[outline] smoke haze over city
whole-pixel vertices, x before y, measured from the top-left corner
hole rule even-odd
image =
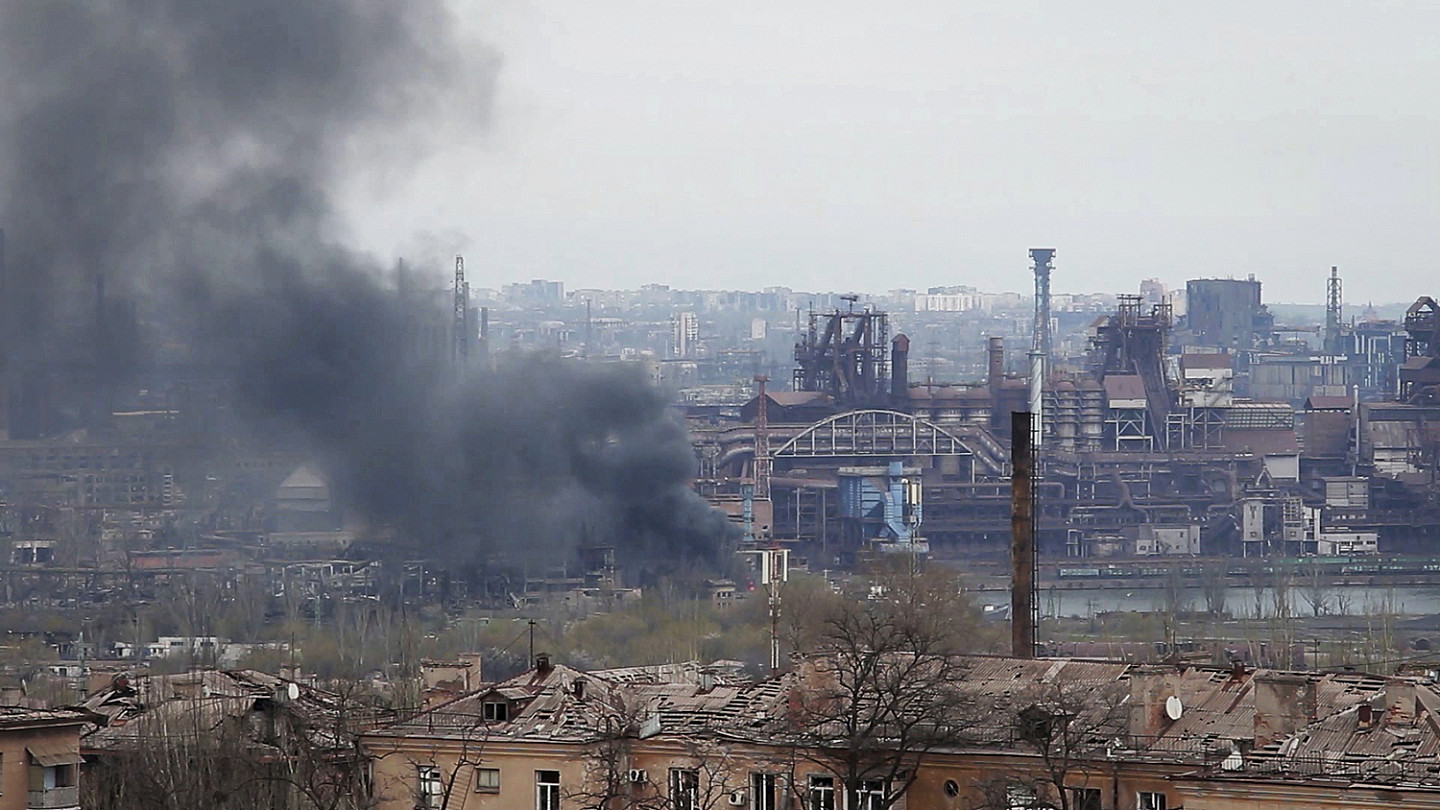
[[[34,379],[34,369],[66,361],[98,370],[78,377],[95,412],[114,410],[113,391],[144,370],[164,379],[163,356],[176,342],[227,375],[230,406],[248,422],[285,431],[317,456],[357,514],[435,556],[469,562],[500,550],[563,551],[585,541],[683,558],[715,551],[726,524],[687,488],[695,463],[682,425],[634,368],[579,365],[542,355],[510,359],[491,369],[454,368],[424,335],[427,322],[448,327],[445,308],[417,297],[377,259],[342,242],[347,226],[331,204],[336,178],[349,171],[399,175],[431,146],[426,109],[453,108],[448,125],[484,127],[500,59],[483,44],[458,37],[451,10],[439,2],[202,3],[138,0],[114,5],[29,3],[7,6],[0,20],[0,79],[18,94],[4,105],[0,216],[8,231],[6,358],[10,380]],[[12,427],[39,398],[12,395]],[[154,337],[148,342],[122,339],[137,318]]]

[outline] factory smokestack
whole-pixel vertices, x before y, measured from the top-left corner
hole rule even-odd
[[[1029,407],[1033,418],[1032,431],[1032,444],[1038,448],[1042,442],[1044,434],[1043,390],[1053,355],[1051,328],[1051,303],[1050,288],[1055,250],[1050,248],[1032,248],[1029,253],[1034,265],[1035,288],[1034,299],[1035,307],[1032,346],[1030,356]]]
[[[1032,413],[1020,411],[1012,413],[1012,456],[1011,601],[1012,655],[1018,658],[1033,658],[1035,654],[1035,592],[1036,570],[1035,515],[1033,493],[1034,456],[1032,444]]]
[[[999,392],[1004,378],[1004,338],[999,336],[992,336],[988,338],[987,353],[987,382],[992,401],[998,401]]]
[[[891,389],[890,394],[891,406],[896,409],[909,411],[908,355],[910,346],[910,339],[903,333],[897,335],[892,339],[891,358]]]

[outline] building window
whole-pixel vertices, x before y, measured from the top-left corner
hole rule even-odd
[[[432,808],[441,808],[443,800],[443,785],[439,769],[434,766],[417,766],[417,783],[418,806],[428,810]]]
[[[485,702],[482,709],[484,721],[501,722],[508,722],[508,704],[504,702]]]
[[[751,773],[750,783],[752,800],[752,810],[777,810],[777,802],[776,777],[773,773]]]
[[[1167,810],[1166,795],[1161,792],[1139,792],[1136,806],[1138,810]]]
[[[1011,785],[1006,788],[1006,801],[1008,810],[1031,810],[1038,805],[1036,794],[1032,787],[1024,785]]]
[[[669,774],[669,785],[670,805],[673,810],[699,810],[699,776],[698,771],[691,769],[670,769]]]
[[[808,787],[809,803],[809,810],[836,810],[835,797],[835,787],[833,777],[827,776],[811,775],[809,779]]]
[[[475,767],[476,780],[475,787],[476,792],[484,792],[495,793],[499,792],[500,786],[500,769]]]
[[[76,772],[76,766],[72,764],[62,764],[54,767],[55,775],[54,783],[56,787],[72,787],[77,785]]]
[[[537,770],[535,774],[536,782],[536,810],[560,810],[560,772],[552,770]]]
[[[887,793],[885,781],[881,780],[862,780],[856,791],[856,807],[852,810],[884,810]]]
[[[1073,810],[1102,810],[1101,797],[1101,790],[1094,788],[1070,788],[1071,800],[1070,805]]]

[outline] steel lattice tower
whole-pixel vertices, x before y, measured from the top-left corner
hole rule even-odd
[[[470,342],[468,301],[469,297],[468,283],[465,278],[463,256],[457,255],[455,259],[454,293],[453,304],[453,345],[452,349],[453,359],[458,363],[463,363],[468,360]]]
[[[1326,316],[1326,326],[1324,347],[1327,354],[1336,355],[1341,352],[1342,294],[1342,284],[1338,274],[1338,267],[1332,266],[1328,282]]]

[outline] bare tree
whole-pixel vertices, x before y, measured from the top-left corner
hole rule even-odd
[[[1312,562],[1307,571],[1300,593],[1310,608],[1313,616],[1317,617],[1331,613],[1330,598],[1330,587],[1325,578],[1323,567],[1316,563]]]
[[[973,717],[970,701],[955,687],[964,672],[944,615],[929,604],[924,588],[895,592],[881,601],[844,601],[825,620],[820,638],[823,651],[797,673],[790,697],[789,735],[791,787],[803,802],[806,786],[797,777],[797,767],[806,761],[834,775],[847,797],[844,806],[883,810],[897,803],[912,785],[920,768],[937,749],[962,745]]]
[[[251,698],[212,697],[164,702],[120,727],[100,730],[86,744],[100,752],[82,780],[82,805],[97,810],[190,810],[194,808],[267,808],[271,810],[364,810],[374,805],[367,781],[369,760],[359,747],[358,734],[384,717],[358,691],[328,696],[331,709],[317,715],[297,710],[282,697],[250,703]]]
[[[641,740],[657,732],[647,726],[652,714],[642,695],[622,690],[613,690],[605,697],[606,707],[599,719],[595,737],[584,749],[582,783],[567,790],[565,799],[587,810],[713,810],[727,804],[730,793],[743,787],[743,775],[738,772],[725,744],[710,738],[706,729],[687,729],[685,735],[665,739],[668,744],[681,746],[686,753],[671,761],[671,766],[665,773],[636,775],[633,766],[635,749]]]
[[[1267,586],[1266,566],[1263,558],[1246,557],[1244,561],[1246,578],[1252,590],[1254,601],[1254,609],[1253,618],[1258,620],[1263,617],[1265,597]]]
[[[1227,585],[1226,581],[1227,571],[1227,564],[1224,559],[1204,562],[1200,568],[1200,585],[1207,612],[1211,617],[1219,617],[1225,613]]]
[[[1020,750],[1035,754],[1036,768],[998,775],[980,784],[980,807],[990,810],[1010,810],[1020,807],[1042,810],[1098,810],[1102,803],[1100,789],[1091,783],[1113,766],[1109,753],[1122,745],[1127,729],[1126,692],[1114,684],[1055,683],[1041,684],[1021,695],[1020,709],[1010,714],[1009,741]]]
[[[477,714],[436,711],[424,714],[434,732],[430,750],[420,753],[395,749],[379,751],[377,742],[367,745],[373,758],[402,757],[407,766],[398,782],[371,786],[378,799],[391,797],[389,791],[396,788],[411,797],[417,810],[459,810],[467,805],[468,791],[484,788],[479,782],[492,727]]]
[[[1272,567],[1271,589],[1272,603],[1270,640],[1272,665],[1282,668],[1290,668],[1294,666],[1295,625],[1292,594],[1292,572],[1282,561],[1276,560]]]
[[[1166,574],[1162,591],[1163,605],[1162,613],[1164,636],[1164,641],[1167,651],[1174,652],[1177,648],[1178,628],[1182,615],[1190,611],[1190,605],[1184,586],[1183,573],[1180,567],[1172,564]]]

